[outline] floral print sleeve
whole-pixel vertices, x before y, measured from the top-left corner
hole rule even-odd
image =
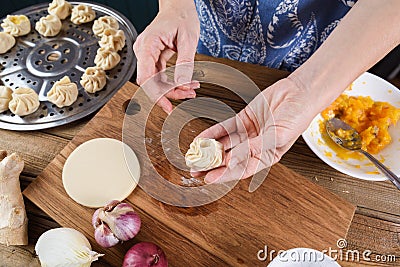
[[[200,40],[198,46],[198,52],[216,57],[220,57],[293,71],[308,59],[340,22],[342,18],[354,4],[356,0],[195,0],[201,26]]]

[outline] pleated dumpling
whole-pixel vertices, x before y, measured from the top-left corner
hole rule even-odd
[[[0,86],[0,113],[1,113],[8,110],[9,109],[8,105],[12,98],[12,95],[13,91],[8,87],[4,86]]]
[[[54,15],[58,17],[62,20],[63,20],[71,14],[72,5],[68,2],[64,0],[53,0],[49,5],[48,9],[48,13],[52,15]]]
[[[39,98],[35,91],[33,89],[29,88],[22,88],[22,87],[14,90],[12,94],[12,99],[9,103],[9,108],[12,113],[19,116],[25,116],[33,113],[39,108],[40,104]]]
[[[224,151],[223,149],[223,145],[219,142],[214,139],[202,138],[196,138],[190,145],[190,147],[185,156],[186,165],[192,169],[190,170],[197,171],[205,171],[213,169],[218,167],[222,164]]]
[[[111,49],[107,47],[100,47],[97,51],[97,53],[95,57],[94,62],[96,66],[104,70],[110,70],[116,66],[120,61],[120,56],[118,53]]]
[[[117,30],[110,28],[105,30],[104,29],[103,35],[100,41],[99,42],[100,47],[103,47],[108,48],[115,51],[119,51],[122,50],[125,45],[125,42],[126,38],[124,32],[121,30]]]
[[[94,93],[103,89],[106,84],[106,75],[104,70],[100,68],[96,67],[90,67],[85,70],[85,71],[81,78],[80,83],[83,87],[88,93]]]
[[[55,36],[59,33],[62,27],[62,25],[61,21],[59,17],[55,15],[47,15],[46,17],[42,17],[36,24],[35,29],[42,35],[46,37],[50,37]]]
[[[71,15],[71,21],[75,24],[81,24],[89,22],[94,20],[96,16],[96,15],[95,11],[89,6],[83,4],[79,4],[79,5],[73,7]]]
[[[117,30],[119,29],[119,25],[117,20],[114,18],[110,16],[103,16],[94,21],[92,29],[95,35],[102,37],[105,30],[110,28],[113,29]]]
[[[10,34],[5,32],[0,32],[0,54],[3,54],[7,52],[15,45],[16,41],[14,37]]]
[[[2,24],[1,25],[1,26],[4,30],[4,32],[8,33],[14,36],[15,37],[22,36],[28,34],[31,30],[31,25],[29,19],[24,15],[7,15],[6,19],[4,19]]]
[[[78,89],[76,84],[70,81],[69,77],[65,75],[62,79],[56,82],[55,83],[51,89],[47,94],[48,101],[49,101],[54,104],[58,107],[61,108],[63,107],[72,105],[77,99],[78,95]]]

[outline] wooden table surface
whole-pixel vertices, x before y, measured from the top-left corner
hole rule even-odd
[[[300,137],[290,150],[282,159],[281,163],[315,183],[320,185],[356,205],[357,209],[347,237],[347,249],[361,251],[369,250],[373,253],[369,257],[374,261],[361,263],[341,261],[341,266],[400,266],[400,192],[389,182],[371,182],[353,178],[339,172],[330,167],[323,162],[310,150],[301,137]],[[25,161],[25,167],[21,177],[21,185],[22,189],[26,188],[31,182],[91,118],[89,117],[65,126],[45,130],[30,132],[19,132],[4,130],[0,130],[0,148],[12,152],[18,152]],[[33,252],[35,243],[40,235],[45,231],[60,226],[28,200],[24,199],[29,221],[29,245],[21,247],[7,247],[0,244],[0,266],[39,266],[38,261]],[[285,77],[289,73],[254,65],[231,61],[224,59],[216,59],[201,55],[197,55],[196,60],[206,60],[220,62],[234,67],[248,75],[261,89],[267,87],[271,81]],[[218,96],[218,98],[228,103],[237,111],[244,107],[242,103],[233,97]],[[212,90],[202,90],[200,95],[216,96]],[[392,262],[382,262],[385,258]],[[390,255],[395,255],[395,259]],[[97,265],[102,265],[100,261]]]

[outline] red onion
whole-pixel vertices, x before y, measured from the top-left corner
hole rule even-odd
[[[140,229],[141,225],[141,221],[139,215],[133,210],[132,206],[126,203],[121,203],[118,201],[112,201],[103,208],[96,210],[92,218],[92,224],[95,229],[95,239],[99,245],[106,247],[110,247],[115,245],[121,241],[126,241],[131,239],[136,236]]]
[[[124,258],[123,267],[167,267],[168,263],[166,257],[164,253],[160,247],[152,243],[148,242],[142,242],[135,245],[129,249]]]

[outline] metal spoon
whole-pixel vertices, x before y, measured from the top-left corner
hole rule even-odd
[[[357,151],[365,155],[388,179],[400,190],[400,178],[398,177],[391,171],[379,161],[369,153],[363,150],[362,151],[361,138],[358,132],[353,128],[349,125],[343,121],[337,118],[332,118],[326,122],[326,130],[328,134],[335,143],[346,149],[353,151]],[[342,138],[337,135],[339,129],[345,130],[349,134],[349,138]]]

